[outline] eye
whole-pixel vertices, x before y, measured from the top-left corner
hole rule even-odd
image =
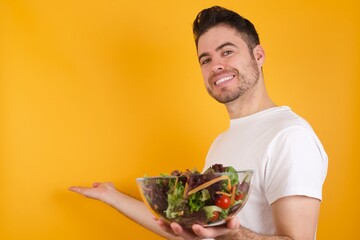
[[[224,57],[225,56],[229,55],[233,53],[233,51],[229,50],[225,51],[223,53]]]
[[[209,63],[211,60],[210,58],[206,58],[204,59],[199,63],[202,65]]]

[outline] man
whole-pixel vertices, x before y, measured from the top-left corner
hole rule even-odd
[[[247,203],[236,218],[229,220],[226,227],[203,228],[199,225],[193,225],[192,232],[183,230],[180,225],[173,223],[169,226],[160,220],[155,223],[142,203],[118,192],[111,183],[94,184],[94,188],[72,187],[71,190],[92,198],[98,199],[114,207],[124,214],[145,227],[165,237],[170,238],[179,236],[185,239],[211,238],[220,239],[315,239],[323,185],[327,171],[327,156],[320,142],[308,123],[285,106],[276,106],[268,95],[264,83],[262,68],[265,58],[265,54],[254,26],[251,22],[232,11],[217,6],[201,11],[195,19],[193,27],[198,57],[207,91],[215,99],[224,104],[230,117],[230,128],[217,137],[209,150],[204,169],[216,163],[220,163],[240,169],[254,169],[254,176],[252,190]]]

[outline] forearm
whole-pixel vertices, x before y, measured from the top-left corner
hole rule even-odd
[[[224,235],[216,237],[215,239],[218,240],[293,240],[292,238],[285,236],[272,236],[262,235],[243,227],[238,227],[240,228],[231,231]]]
[[[110,198],[103,201],[117,210],[125,216],[135,222],[149,230],[167,239],[177,239],[163,231],[158,225],[153,216],[147,208],[143,202],[135,198],[129,196],[120,192],[113,192]]]

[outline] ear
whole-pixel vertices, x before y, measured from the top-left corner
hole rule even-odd
[[[262,66],[265,60],[265,52],[263,48],[262,49],[261,45],[257,45],[253,50],[253,54],[255,59],[259,66]]]

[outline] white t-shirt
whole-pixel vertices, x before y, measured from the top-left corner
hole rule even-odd
[[[281,106],[268,109],[242,118],[230,120],[230,128],[218,136],[213,143],[208,153],[204,169],[219,162],[225,166],[232,166],[238,170],[252,169],[254,171],[251,191],[248,201],[238,215],[241,225],[258,233],[273,235],[275,230],[270,205],[278,199],[286,196],[301,195],[322,199],[322,188],[327,172],[328,159],[321,143],[308,123],[302,118],[297,115],[287,106]]]

